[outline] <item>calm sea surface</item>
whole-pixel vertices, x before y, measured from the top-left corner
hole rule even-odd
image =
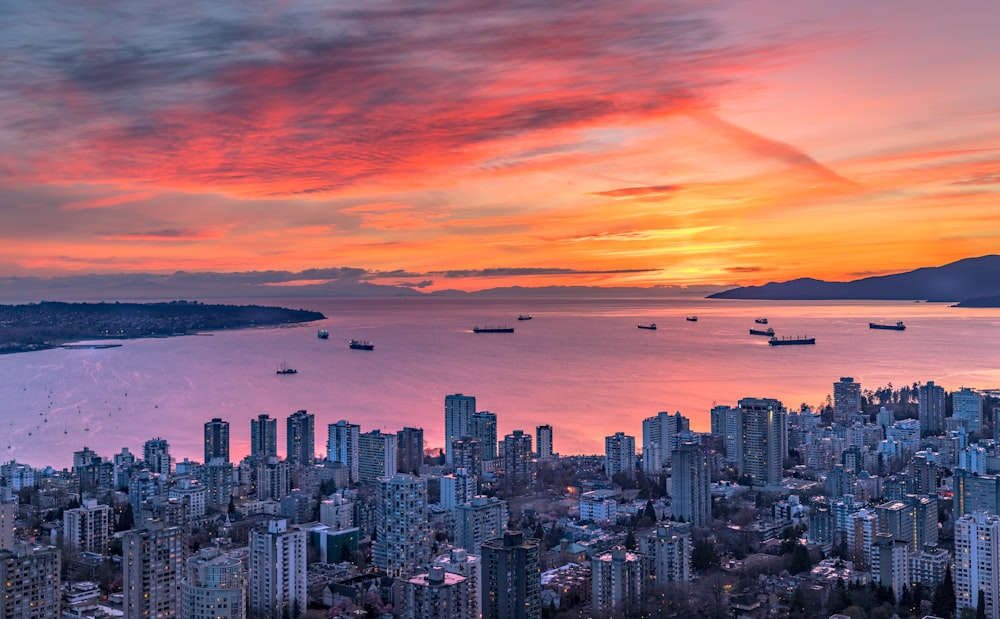
[[[693,430],[708,430],[712,404],[734,404],[742,397],[776,397],[790,407],[821,404],[840,376],[852,376],[865,388],[932,380],[948,389],[1000,387],[1000,309],[955,309],[942,304],[865,302],[773,302],[685,299],[654,301],[396,299],[382,300],[308,300],[265,303],[322,311],[329,319],[303,326],[222,332],[209,335],[125,341],[123,347],[100,350],[57,350],[0,356],[0,463],[14,459],[37,466],[70,466],[73,452],[87,446],[108,458],[124,446],[141,455],[143,441],[156,437],[168,439],[174,457],[202,460],[202,423],[216,416],[230,421],[234,459],[247,453],[250,419],[264,412],[278,419],[279,453],[284,454],[284,417],[301,408],[316,414],[316,450],[325,453],[326,425],[345,418],[367,430],[395,431],[405,426],[423,427],[429,446],[442,445],[444,396],[458,392],[476,396],[478,409],[497,413],[500,435],[546,423],[554,427],[554,449],[561,453],[603,453],[603,437],[620,430],[641,438],[641,420],[660,411],[680,412],[691,419]],[[778,334],[816,336],[816,346],[773,347],[748,332],[757,316],[766,316]],[[906,321],[906,332],[869,330],[870,321]],[[476,325],[514,325],[515,334],[473,334]],[[348,350],[349,338],[372,340],[374,352]],[[275,373],[282,361],[298,370],[298,375],[280,376]],[[317,339],[317,328],[329,329],[330,340]],[[518,313],[531,313],[533,321],[516,321]],[[656,332],[636,327],[656,321]]]

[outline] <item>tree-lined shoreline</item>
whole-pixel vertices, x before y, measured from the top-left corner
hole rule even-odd
[[[238,305],[206,304],[196,301],[178,300],[158,303],[73,303],[44,301],[36,304],[12,305],[0,305],[0,354],[43,350],[57,347],[64,343],[87,339],[110,340],[187,335],[203,331],[249,328],[308,322],[325,318],[322,313],[308,310],[256,305]]]

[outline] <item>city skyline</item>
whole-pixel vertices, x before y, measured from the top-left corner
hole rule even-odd
[[[846,613],[858,584],[892,586],[892,601],[870,594],[866,605],[905,616],[903,597],[942,618],[975,607],[995,619],[1000,521],[1000,354],[985,345],[1000,326],[1000,310],[968,311],[928,302],[743,303],[699,298],[725,287],[808,278],[842,281],[931,267],[996,252],[1000,179],[1000,86],[983,71],[1000,59],[995,33],[1000,5],[753,0],[590,3],[358,1],[168,5],[153,2],[64,4],[43,0],[0,7],[7,28],[0,42],[0,285],[6,301],[187,299],[316,306],[325,313],[303,329],[232,329],[6,357],[4,461],[0,468],[0,564],[6,604],[49,605],[103,593],[126,613],[276,617],[354,612],[399,616],[505,616],[632,611],[653,616],[724,616],[732,609],[815,617]],[[818,345],[772,348],[751,329],[761,323]],[[344,344],[358,337],[379,344],[359,354]],[[504,287],[511,290],[464,298],[458,294]],[[619,289],[593,295],[576,285]]]
[[[141,3],[113,11],[88,4],[69,10],[44,2],[5,7],[10,27],[0,46],[0,94],[8,113],[0,129],[1,277],[110,273],[228,272],[319,269],[317,281],[371,282],[429,289],[564,284],[620,286],[752,284],[804,276],[843,280],[949,262],[994,251],[999,122],[996,85],[981,74],[1000,54],[993,31],[1000,7],[980,4],[749,1],[711,4],[630,2],[560,9],[513,3],[436,5],[432,7],[292,4],[262,8],[217,4],[174,14]]]
[[[10,462],[0,466],[0,562],[6,609],[45,608],[88,601],[134,614],[294,617],[349,616],[361,605],[401,619],[442,616],[541,617],[543,609],[568,609],[570,619],[608,611],[667,616],[670,609],[710,609],[704,616],[726,616],[727,606],[761,610],[748,616],[829,617],[848,607],[906,611],[905,616],[964,616],[972,609],[996,619],[997,514],[1000,497],[998,395],[964,387],[949,393],[931,381],[869,390],[849,376],[830,381],[835,395],[815,409],[790,409],[777,399],[753,397],[713,407],[710,432],[694,432],[686,416],[664,412],[641,420],[642,460],[633,435],[620,431],[605,437],[605,456],[554,455],[557,426],[538,426],[538,454],[533,454],[531,434],[516,430],[504,436],[502,457],[486,462],[477,446],[495,437],[497,415],[476,410],[476,395],[452,394],[439,398],[435,425],[455,428],[451,467],[442,458],[426,460],[418,475],[396,472],[397,434],[362,430],[346,419],[328,425],[328,462],[305,463],[315,432],[314,415],[301,408],[287,415],[289,463],[278,455],[280,420],[264,413],[250,419],[251,453],[236,466],[215,453],[230,453],[230,422],[215,416],[197,433],[212,463],[171,462],[169,437],[146,440],[141,462],[124,450],[111,461],[86,448],[73,453],[73,470],[57,471]],[[713,594],[708,577],[732,584]],[[927,603],[913,606],[910,590],[918,591]],[[488,417],[485,431],[476,431],[476,420]],[[628,418],[614,417],[615,426],[628,428]]]

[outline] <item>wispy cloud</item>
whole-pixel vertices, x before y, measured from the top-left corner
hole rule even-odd
[[[665,240],[683,238],[714,230],[718,226],[700,226],[698,227],[687,227],[668,229],[648,229],[613,232],[601,232],[567,238],[563,240],[573,242],[608,241],[619,241],[623,242],[638,241]]]
[[[61,207],[67,210],[94,209],[140,203],[144,202],[157,195],[155,192],[144,191],[146,192],[132,192],[119,194],[105,195],[66,202]]]
[[[986,172],[974,176],[963,178],[953,182],[956,185],[985,185],[1000,184],[1000,171],[995,172]]]
[[[992,251],[998,186],[1000,111],[980,68],[996,59],[995,31],[1000,6],[984,6],[974,15],[931,4],[903,15],[878,3],[857,3],[847,13],[815,0],[767,12],[757,3],[628,0],[560,5],[523,1],[292,0],[276,3],[221,1],[178,8],[161,0],[71,3],[38,0],[0,4],[0,249],[0,273],[280,269],[291,274],[325,264],[360,264],[367,269],[302,276],[311,290],[376,282],[431,289],[441,282],[475,285],[500,281],[651,285],[664,281],[815,274],[828,277],[874,268],[913,268],[932,248],[940,261]]]
[[[9,69],[0,78],[0,98],[15,106],[4,125],[8,155],[22,153],[15,174],[68,181],[107,179],[221,189],[230,193],[269,196],[324,194],[385,177],[416,182],[430,170],[475,165],[505,141],[582,126],[628,114],[664,111],[706,96],[706,90],[723,77],[712,73],[732,60],[713,46],[713,27],[687,4],[625,0],[610,11],[598,3],[578,5],[571,10],[510,0],[486,4],[459,0],[419,6],[400,1],[267,5],[212,3],[181,17],[158,9],[151,0],[124,6],[89,5],[66,11],[44,2],[14,6],[1,52]],[[561,150],[550,145],[510,151],[513,159],[523,161]]]
[[[781,141],[766,137],[727,121],[715,114],[704,110],[692,115],[696,120],[762,157],[762,159],[770,161],[779,161],[797,170],[810,173],[822,180],[851,185],[855,184],[816,160],[805,152]]]
[[[633,187],[597,192],[592,195],[599,196],[608,197],[616,199],[636,199],[640,200],[661,199],[667,197],[680,190],[680,187],[672,185],[659,185],[661,186],[639,187]]]

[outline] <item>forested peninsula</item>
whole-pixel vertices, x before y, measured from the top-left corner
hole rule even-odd
[[[308,322],[325,318],[322,313],[308,310],[252,305],[205,304],[197,301],[178,300],[158,303],[88,303],[44,302],[19,305],[0,305],[0,354],[41,350],[57,347],[67,342],[83,340],[113,340],[150,337],[163,337],[192,334],[203,331],[251,328]]]

